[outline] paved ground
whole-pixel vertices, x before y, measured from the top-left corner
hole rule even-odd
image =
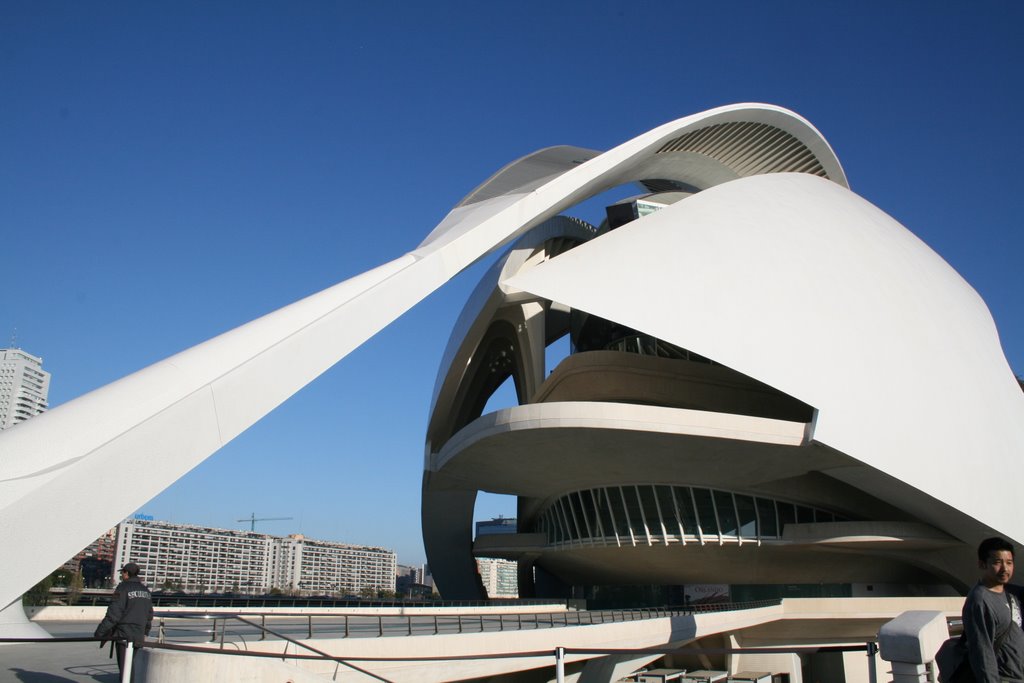
[[[116,662],[108,657],[108,649],[100,650],[97,642],[80,643],[0,644],[0,683],[117,683],[118,679]]]

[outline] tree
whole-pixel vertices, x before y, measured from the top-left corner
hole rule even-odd
[[[75,571],[72,575],[68,584],[67,603],[69,606],[77,603],[82,593],[84,586],[84,579],[81,571]]]
[[[23,596],[23,604],[29,606],[43,606],[48,604],[49,600],[49,593],[50,589],[53,585],[53,577],[52,574],[43,579],[27,592]]]

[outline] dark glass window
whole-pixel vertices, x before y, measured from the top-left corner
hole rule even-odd
[[[674,489],[674,495],[678,510],[683,527],[684,533],[694,536],[698,536],[698,523],[689,487],[679,487]]]
[[[605,535],[608,537],[616,536],[616,529],[609,505],[608,499],[610,492],[606,489],[598,489],[594,491],[597,501],[599,514]]]
[[[740,535],[746,539],[753,539],[757,537],[757,521],[754,503],[754,499],[749,496],[735,494],[734,496],[737,512],[739,516],[739,527]]]
[[[731,493],[722,491],[714,491],[714,500],[717,512],[722,535],[727,536],[738,536],[738,527],[736,514]]]
[[[645,521],[648,531],[652,534],[661,535],[661,521],[653,487],[644,485],[636,487],[639,494],[642,507],[642,511],[644,516],[642,521]]]
[[[581,491],[582,501],[591,525],[591,535],[595,538],[600,538],[604,536],[602,526],[598,516],[599,503],[596,500],[596,492],[592,490]]]
[[[579,522],[584,528],[580,530],[587,535],[585,537],[593,537],[596,533],[596,521],[594,518],[594,512],[590,496],[585,492],[574,492],[573,496],[579,511]]]
[[[784,533],[785,525],[796,523],[796,516],[793,504],[780,501],[777,501],[777,506],[780,529],[780,536]]]
[[[711,493],[708,489],[694,488],[692,491],[697,513],[698,521],[701,531],[705,536],[718,535],[718,527],[715,514],[714,505],[712,501]]]
[[[640,502],[638,498],[637,490],[635,486],[623,486],[621,489],[624,498],[629,519],[629,523],[633,531],[635,537],[640,537],[646,539],[646,533],[644,528]]]
[[[621,541],[629,538],[630,534],[630,530],[622,497],[621,488],[615,487],[607,490],[608,495],[611,505],[612,513],[615,523],[615,529],[619,536]]]
[[[665,527],[668,534],[682,536],[684,532],[681,528],[678,520],[677,509],[672,492],[671,486],[655,486],[657,498]]]
[[[762,537],[779,537],[780,535],[777,522],[774,501],[769,499],[757,498],[756,503],[761,526],[759,534]]]
[[[801,524],[814,522],[814,513],[813,509],[805,506],[801,506],[797,505],[797,523]]]
[[[570,506],[566,498],[562,497],[558,502],[562,512],[562,514],[566,524],[567,540],[574,540],[579,538],[580,534],[574,522],[574,521]]]

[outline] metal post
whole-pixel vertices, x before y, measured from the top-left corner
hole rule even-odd
[[[344,615],[344,634],[347,639],[349,636],[349,617],[346,613],[346,615]]]
[[[130,640],[126,644],[121,681],[123,683],[130,683],[131,677],[133,659],[134,645]]]
[[[261,631],[259,640],[266,640],[266,625],[265,627],[266,615],[261,613]]]
[[[875,655],[878,651],[878,644],[874,642],[867,643],[868,673],[869,683],[877,683],[876,659]]]
[[[556,683],[564,683],[565,676],[564,665],[564,647],[556,647],[554,654],[556,660],[555,664],[556,672]]]
[[[379,636],[382,637],[383,635],[383,617],[382,615],[378,615]]]
[[[307,616],[308,620],[308,638],[311,639],[313,638],[313,636],[312,615],[311,614]]]

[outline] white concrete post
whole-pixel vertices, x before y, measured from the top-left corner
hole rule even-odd
[[[892,683],[927,683],[930,679],[928,665],[934,661],[935,655],[943,642],[949,638],[948,628],[944,614],[936,611],[907,611],[883,625],[879,631],[880,657],[892,664]]]
[[[556,683],[564,683],[565,678],[564,665],[564,647],[556,647],[555,652],[556,664],[555,662],[556,670]]]
[[[121,680],[121,683],[130,683],[131,678],[134,648],[134,644],[130,641],[126,643]]]

